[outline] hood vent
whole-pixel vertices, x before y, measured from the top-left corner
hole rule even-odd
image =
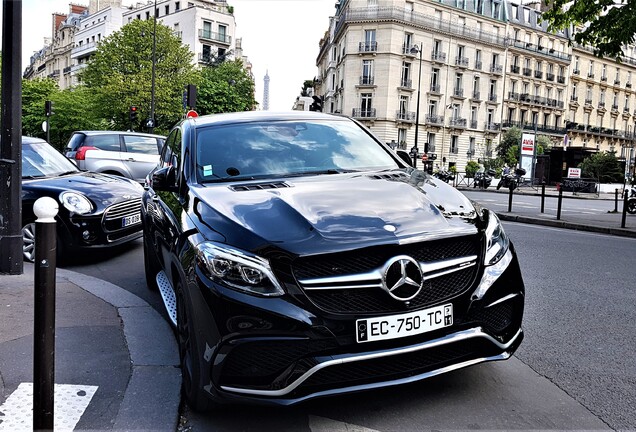
[[[375,174],[368,176],[372,179],[383,180],[400,180],[406,177],[408,177],[406,174],[402,173],[384,173],[380,174]]]
[[[238,185],[230,186],[231,189],[235,191],[247,191],[262,190],[275,189],[286,188],[291,187],[287,183],[283,182],[269,182],[265,183],[251,184],[242,185]]]

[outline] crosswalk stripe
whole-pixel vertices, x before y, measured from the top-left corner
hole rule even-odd
[[[54,431],[73,431],[99,386],[62,384],[54,384]],[[33,430],[33,383],[21,383],[18,387],[6,400],[0,407],[0,431],[15,432]]]

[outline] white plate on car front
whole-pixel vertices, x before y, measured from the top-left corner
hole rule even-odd
[[[357,343],[400,338],[421,334],[453,325],[453,309],[452,304],[446,304],[418,311],[403,314],[366,319],[356,320]]]

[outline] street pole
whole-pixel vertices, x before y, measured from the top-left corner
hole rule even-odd
[[[155,121],[155,85],[156,63],[156,37],[157,15],[157,0],[155,0],[153,14],[154,16],[153,33],[152,65],[151,80],[151,99],[150,116],[151,126],[148,127],[150,133],[154,133]]]
[[[422,71],[422,57],[423,43],[420,43],[419,48],[413,47],[412,51],[416,48],[419,53],[419,63],[418,84],[416,108],[415,138],[414,148],[413,165],[415,169],[417,166],[418,142],[419,119],[420,107],[421,79]]]
[[[23,256],[22,252],[23,242],[21,231],[22,223],[21,219],[22,209],[21,195],[22,191],[21,139],[22,127],[21,115],[22,111],[21,89],[22,27],[22,0],[3,0],[2,7],[2,60],[3,65],[1,73],[2,86],[1,93],[0,164],[0,183],[3,191],[0,196],[0,274],[23,274]]]

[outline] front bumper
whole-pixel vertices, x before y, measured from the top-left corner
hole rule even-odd
[[[196,314],[202,318],[205,352],[199,354],[209,376],[204,387],[208,394],[217,401],[228,401],[288,405],[313,398],[413,382],[482,362],[507,359],[513,354],[523,339],[521,326],[524,304],[524,288],[516,256],[512,248],[505,265],[484,289],[483,278],[474,282],[469,290],[439,303],[453,303],[454,321],[452,326],[418,335],[389,340],[361,343],[356,342],[356,320],[370,315],[325,313],[300,296],[291,295],[287,298],[259,298],[217,286],[195,268],[190,278],[190,292],[201,295],[200,301],[195,301]]]

